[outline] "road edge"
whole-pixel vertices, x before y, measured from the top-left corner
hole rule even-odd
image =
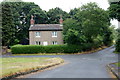
[[[111,63],[107,65],[107,67],[114,76],[119,80],[120,78],[120,76],[119,76],[117,68],[115,67],[118,67],[113,64],[115,63]],[[114,65],[114,66],[113,67],[113,65]]]

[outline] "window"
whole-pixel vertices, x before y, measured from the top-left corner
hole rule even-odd
[[[52,32],[52,37],[57,37],[57,32],[55,31]]]
[[[53,41],[52,44],[52,45],[56,45],[57,43],[57,41]]]
[[[40,32],[35,32],[35,36],[37,37],[40,37]]]
[[[36,41],[35,44],[37,45],[41,45],[41,42],[40,41]]]

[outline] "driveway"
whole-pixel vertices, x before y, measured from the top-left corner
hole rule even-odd
[[[106,65],[110,63],[113,63],[118,61],[118,55],[113,53],[114,49],[113,47],[110,47],[105,49],[94,53],[88,54],[71,55],[47,55],[43,56],[45,55],[39,56],[13,56],[16,57],[60,57],[64,59],[67,64],[65,64],[62,66],[60,66],[50,70],[46,70],[42,72],[38,72],[34,74],[31,74],[24,77],[27,78],[111,78],[111,76],[107,70]]]

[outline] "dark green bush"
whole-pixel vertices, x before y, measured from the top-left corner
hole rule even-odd
[[[43,53],[44,51],[44,47],[39,45],[15,45],[14,47],[13,45],[11,49],[13,54],[19,54],[24,53],[22,54],[33,53]]]
[[[81,49],[81,45],[65,45],[63,46],[64,52],[65,53],[77,53],[83,51]]]
[[[116,47],[115,51],[118,52],[120,52],[120,37],[116,42],[116,46],[114,47]]]
[[[44,47],[44,53],[63,53],[64,51],[63,46],[65,45],[50,45],[46,46],[42,46]]]
[[[79,53],[77,52],[92,50],[90,49],[95,48],[99,46],[92,43],[83,43],[85,44],[77,45],[50,45],[46,46],[38,45],[18,45],[12,46],[12,48],[11,49],[13,54],[23,54],[38,53]]]

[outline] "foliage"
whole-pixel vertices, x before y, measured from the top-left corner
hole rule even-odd
[[[119,14],[120,10],[120,0],[119,2],[111,3],[109,9],[109,13],[111,18],[114,19],[118,19],[116,20],[120,21],[120,12]]]
[[[118,19],[116,20],[120,21],[120,1],[118,2],[112,2],[110,5],[109,10],[109,14],[112,20],[113,19]],[[118,27],[118,33],[117,37],[118,37],[116,41],[116,47],[115,51],[118,52],[120,52],[120,29]]]
[[[36,21],[35,23],[38,24],[43,23],[47,23],[47,14],[41,9],[40,8],[40,7],[32,2],[27,2],[27,3],[20,1],[22,2],[4,2],[0,3],[2,4],[2,12],[3,24],[2,22],[3,36],[2,41],[4,41],[3,44],[5,46],[17,44],[19,43],[20,44],[24,44],[22,43],[28,44],[28,42],[25,42],[23,41],[28,40],[28,32],[30,25],[30,21],[31,15],[32,15],[36,16],[34,17]],[[11,41],[13,42],[10,42]]]
[[[30,26],[30,21],[31,15],[34,15],[35,23],[36,24],[43,24],[41,23],[48,24],[55,24],[59,23],[59,19],[61,14],[63,17],[64,23],[64,27],[63,31],[64,39],[65,43],[69,45],[79,45],[86,44],[90,47],[89,43],[92,44],[99,44],[99,46],[104,45],[109,45],[112,41],[112,35],[111,37],[112,32],[110,28],[109,30],[110,23],[109,14],[108,16],[108,11],[106,11],[98,7],[96,3],[89,3],[85,5],[84,4],[81,8],[77,8],[70,10],[69,14],[61,9],[57,7],[53,9],[51,9],[47,12],[41,9],[39,6],[32,2],[25,3],[20,0],[20,2],[2,2],[1,4],[7,6],[2,6],[3,12],[2,11],[3,16],[3,20],[4,20],[2,24],[3,34],[3,39],[2,37],[3,44],[4,46],[18,44],[18,43],[21,44],[25,42],[25,40],[28,40],[28,30]],[[54,46],[50,46],[48,49],[52,51],[53,47]],[[39,51],[35,53],[37,53],[40,51],[38,50]],[[59,51],[54,51],[57,52]],[[72,52],[74,52],[73,50]],[[61,51],[61,48],[60,49]]]
[[[77,45],[87,43],[99,44],[99,46],[104,45],[109,45],[111,44],[113,39],[112,36],[112,29],[109,28],[110,24],[110,21],[108,11],[103,10],[103,9],[98,7],[96,3],[91,3],[91,2],[85,5],[81,6],[81,8],[76,8],[70,11],[69,13],[71,18],[65,20],[64,23],[64,27],[63,31],[65,43],[69,44],[73,44]]]
[[[11,49],[13,54],[25,54],[40,53],[77,53],[82,51],[91,50],[93,48],[98,48],[99,47],[98,44],[86,43],[79,45],[50,45],[46,46],[38,45],[16,45],[12,46],[12,48]]]
[[[60,16],[62,15],[63,19],[64,20],[69,17],[69,14],[58,7],[51,9],[47,12],[48,19],[48,23],[51,24],[55,24],[59,23]]]
[[[11,10],[10,6],[11,5],[7,3],[3,3],[2,6],[2,44],[3,46],[8,45],[14,42],[15,36],[15,29],[13,19]]]
[[[116,46],[115,44],[116,47],[115,51],[118,52],[120,52],[120,29],[117,29],[118,33],[118,37],[116,41]]]

